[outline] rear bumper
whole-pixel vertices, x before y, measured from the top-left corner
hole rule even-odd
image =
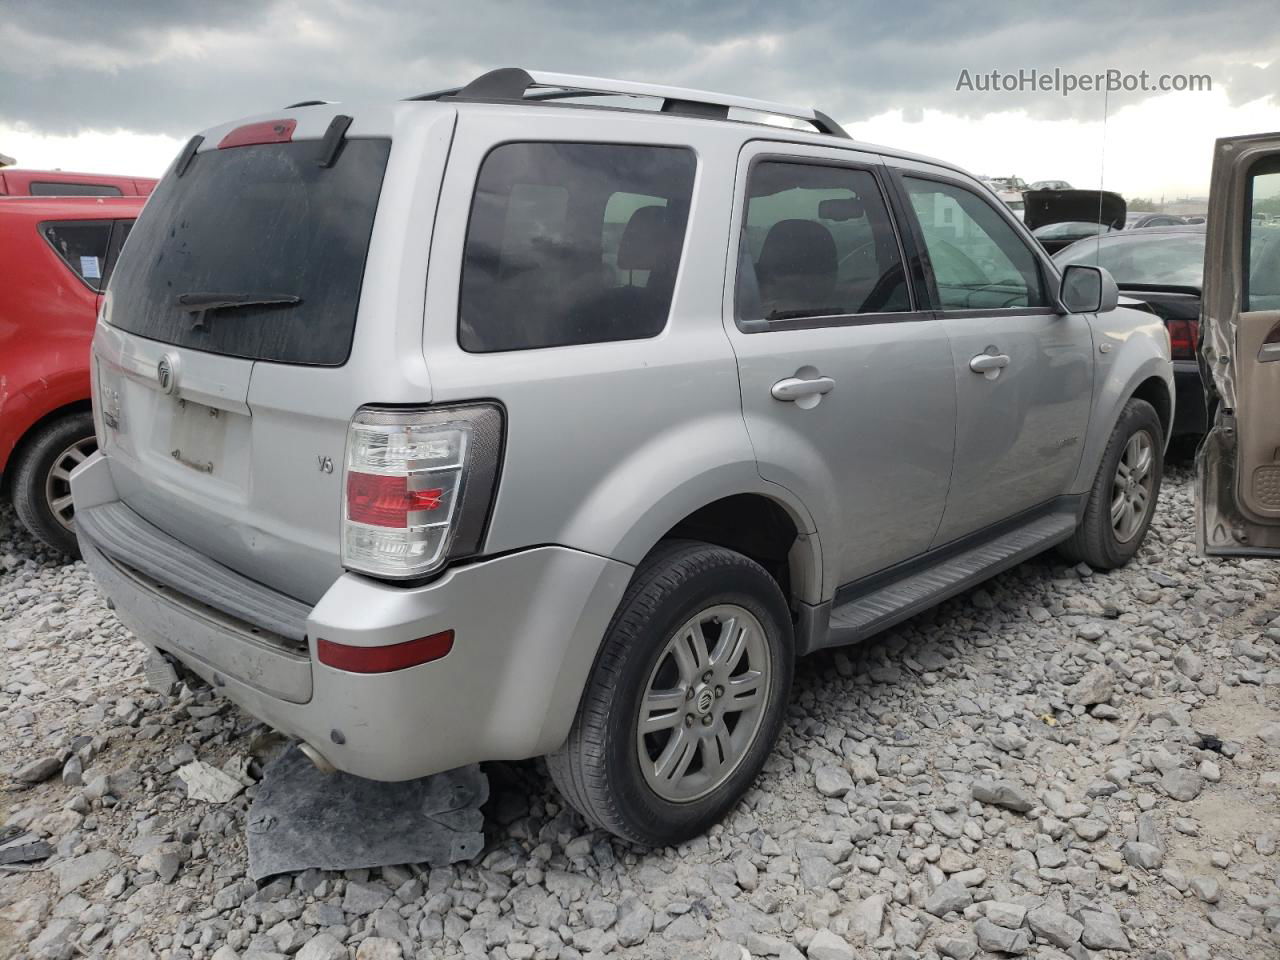
[[[290,618],[300,605],[210,561],[164,534],[109,496],[109,464],[99,453],[73,474],[83,557],[120,618],[146,646],[172,654],[253,716],[309,744],[335,767],[370,779],[403,780],[479,761],[532,757],[553,750],[566,736],[597,649],[632,572],[627,564],[558,546],[539,547],[453,569],[425,587],[397,587],[347,573],[295,624]],[[357,646],[384,646],[447,630],[455,630],[454,648],[441,660],[389,673],[357,674],[328,667],[315,659],[316,638]],[[158,553],[166,558],[161,568],[149,566]]]
[[[1197,361],[1175,360],[1173,366],[1175,393],[1175,413],[1171,433],[1174,437],[1188,435],[1201,435],[1207,431],[1204,391]]]

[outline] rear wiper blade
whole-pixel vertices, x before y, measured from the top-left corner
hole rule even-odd
[[[176,301],[179,305],[190,308],[191,312],[201,312],[250,306],[271,305],[295,305],[301,303],[302,299],[296,295],[273,293],[253,293],[239,294],[204,292],[193,292],[179,295]]]

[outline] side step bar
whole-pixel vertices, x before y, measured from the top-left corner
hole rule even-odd
[[[994,538],[888,584],[848,598],[831,609],[827,637],[818,647],[839,646],[857,642],[966,590],[1070,537],[1076,526],[1075,512],[1056,512],[1038,518]]]

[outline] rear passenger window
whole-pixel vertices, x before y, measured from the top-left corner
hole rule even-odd
[[[121,196],[122,192],[120,188],[114,185],[98,184],[43,182],[31,182],[29,188],[31,196]]]
[[[104,272],[111,227],[109,220],[88,222],[45,223],[39,227],[45,240],[76,275],[96,291],[101,291],[105,285]]]
[[[465,245],[460,297],[459,344],[468,352],[491,352],[653,337],[666,326],[689,212],[696,162],[691,150],[670,147],[572,143],[515,143],[499,146],[486,157],[479,173]]]
[[[965,188],[934,181],[905,177],[905,184],[924,237],[942,310],[1040,307],[1046,305],[1037,259],[1029,247],[992,206]]]
[[[785,161],[768,161],[755,164],[750,173],[736,294],[736,311],[739,321],[791,319],[907,311],[911,304],[898,244],[876,180],[870,172],[852,168]]]

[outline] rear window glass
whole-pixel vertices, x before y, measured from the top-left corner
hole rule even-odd
[[[1060,267],[1073,263],[1101,266],[1109,271],[1118,284],[1178,285],[1199,287],[1202,283],[1206,238],[1204,233],[1152,234],[1145,236],[1131,236],[1125,231],[1112,238],[1085,240],[1072,245],[1053,258]]]
[[[73,272],[96,292],[102,289],[111,229],[111,221],[42,223],[40,229],[45,240]]]
[[[656,336],[666,325],[689,211],[696,161],[691,150],[671,147],[573,143],[511,143],[493,149],[481,166],[468,227],[461,284],[459,344],[469,352],[491,352],[643,338]]]
[[[37,196],[122,196],[121,188],[113,185],[99,184],[48,182],[32,182],[29,187],[30,195]]]
[[[182,178],[169,175],[156,188],[130,236],[111,279],[112,324],[138,336],[218,354],[293,364],[340,365],[347,359],[355,329],[357,306],[372,227],[391,142],[385,139],[347,140],[332,167],[318,166],[319,140],[255,145],[197,153]]]

